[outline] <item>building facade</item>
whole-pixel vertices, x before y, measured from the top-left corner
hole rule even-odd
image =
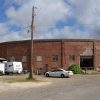
[[[37,70],[41,72],[39,73],[43,73],[48,70],[59,67],[66,69],[68,69],[70,65],[75,64],[79,65],[81,67],[92,67],[97,69],[100,68],[100,42],[99,40],[81,39],[51,39],[47,40],[34,40],[33,45],[33,68],[35,73]],[[30,67],[30,41],[28,40],[24,41],[18,41],[10,42],[0,43],[0,58],[5,58],[9,61],[20,61],[23,63],[23,67],[26,69],[29,69]]]

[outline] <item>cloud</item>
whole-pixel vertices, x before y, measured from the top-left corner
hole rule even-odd
[[[63,0],[54,0],[53,2],[49,0],[36,0],[34,4],[33,0],[29,0],[29,2],[28,3],[24,3],[17,9],[13,6],[10,7],[6,12],[7,17],[9,18],[11,23],[15,24],[24,25],[31,24],[31,18],[32,10],[32,6],[35,4],[37,8],[36,11],[36,18],[35,16],[37,26],[39,25],[43,25],[41,26],[46,25],[44,26],[49,25],[55,25],[57,21],[62,20],[64,20],[66,16],[70,14],[69,9],[66,9],[66,6]],[[19,4],[18,2],[20,1],[17,2],[17,0],[15,1]],[[48,5],[49,3],[49,7]]]
[[[9,35],[5,35],[6,38],[3,39],[6,41],[11,40],[7,38],[11,35],[13,35],[14,35],[14,39],[13,37],[12,40],[16,40],[25,39],[29,39],[30,35],[28,34],[27,33],[27,28],[24,32],[24,30],[22,30],[20,35],[20,30],[17,31],[11,30],[13,25],[23,28],[24,27],[31,25],[32,15],[32,9],[33,5],[37,7],[37,9],[35,9],[35,31],[34,38],[74,38],[98,38],[100,35],[100,28],[99,30],[100,24],[100,9],[99,4],[100,6],[100,0],[78,0],[68,0],[70,1],[64,0],[13,0],[9,0],[10,3],[8,3],[8,0],[6,0],[5,4],[3,5],[7,6],[6,5],[8,6],[5,12],[5,14],[8,19],[9,20],[5,23],[0,23],[2,28],[0,30],[1,34],[2,33],[8,32],[10,35],[8,36]],[[66,24],[69,18],[74,18],[76,23],[69,25]],[[60,28],[57,27],[57,23],[60,22],[64,23],[62,27]],[[60,25],[62,25],[61,23]]]
[[[12,31],[10,32],[5,33],[7,34],[0,34],[0,42],[12,41],[25,40],[30,39],[30,34],[25,31],[20,31],[22,32],[18,31],[16,32]]]
[[[71,5],[74,9],[72,11],[72,16],[76,16],[75,17],[80,24],[84,25],[84,26],[87,31],[88,33],[89,31],[90,37],[88,38],[98,38],[98,35],[100,38],[100,28],[99,30],[100,24],[100,9],[99,4],[100,6],[100,0],[95,0],[97,1],[93,0],[87,0],[89,1],[85,0],[76,0],[78,1],[74,0],[71,0],[69,1]]]
[[[12,24],[18,25],[23,27],[24,26],[29,25],[31,21],[31,9],[29,9],[29,7],[25,5],[24,4],[21,8],[17,9],[13,6],[10,7],[6,12],[6,14],[9,19],[9,23]],[[31,8],[31,7],[30,6],[30,8]]]
[[[47,32],[44,32],[42,36],[41,33],[37,35],[36,39],[37,38],[41,38],[44,39],[45,38],[50,39],[51,38],[56,39],[60,39],[58,38],[63,39],[69,38],[74,39],[78,38],[77,39],[83,38],[88,39],[89,36],[90,38],[90,34],[87,33],[89,32],[84,32],[83,30],[83,32],[79,30],[75,30],[77,29],[75,27],[65,26],[64,28],[60,29],[60,30],[55,27],[54,28],[52,31],[48,31],[48,35]],[[84,34],[84,35],[83,36],[83,34]]]
[[[35,14],[36,12],[35,20],[36,30],[35,34],[36,33],[35,35],[40,37],[43,36],[45,33],[46,35],[47,36],[48,36],[49,30],[53,27],[51,26],[55,26],[57,22],[61,20],[61,21],[65,21],[68,15],[69,16],[70,14],[69,9],[70,7],[66,4],[65,3],[63,0],[54,0],[53,2],[49,0],[38,0],[38,1],[36,0],[32,1],[34,0],[29,0],[29,2],[27,2],[25,1],[27,0],[23,0],[26,2],[20,2],[22,1],[20,0],[15,0],[16,4],[19,4],[17,5],[21,4],[21,6],[20,7],[16,9],[16,7],[12,5],[5,13],[6,15],[9,19],[9,24],[13,25],[13,24],[17,25],[21,27],[30,25],[31,23],[32,7],[34,4],[37,8]],[[37,35],[40,34],[41,36]],[[49,7],[48,5],[49,3]]]
[[[5,35],[2,33],[6,33],[5,34],[9,31],[9,29],[6,23],[0,23],[0,35]]]

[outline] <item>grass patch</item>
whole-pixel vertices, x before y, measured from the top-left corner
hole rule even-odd
[[[4,80],[0,80],[2,82],[8,83],[12,83],[23,82],[43,82],[43,81],[35,79],[34,80],[24,79],[19,80],[15,79],[14,80],[10,79],[9,80],[7,79],[2,79]]]
[[[13,83],[26,82],[45,82],[47,81],[35,80],[30,80],[27,79],[23,80],[1,80],[1,82],[8,83]]]
[[[0,82],[11,83],[24,82],[47,82],[42,78],[35,77],[32,79],[30,79],[26,76],[17,76],[13,75],[15,76],[6,76],[0,77]]]

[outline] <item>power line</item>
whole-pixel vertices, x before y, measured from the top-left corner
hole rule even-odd
[[[24,27],[17,31],[4,33],[0,34],[0,36],[7,35],[5,34],[11,33],[18,32],[18,33],[22,31],[27,30],[29,28],[31,28],[31,26],[26,26],[28,27]]]
[[[46,27],[62,27],[68,26],[72,27],[69,25],[37,25],[36,24],[37,28]],[[86,26],[93,26],[91,25],[97,26],[95,25],[99,26],[96,24],[100,24],[100,23],[92,24],[93,23],[89,24],[74,24],[71,26],[75,25],[74,26],[76,25],[85,27]],[[70,24],[70,23],[69,22],[69,24]]]
[[[37,25],[36,24],[37,28],[50,27],[59,27],[62,26],[60,27],[70,26],[68,25]],[[31,25],[27,25],[29,26],[23,27],[19,30],[17,31],[13,31],[16,32],[21,32],[25,30],[27,30],[27,33],[31,32],[28,30],[32,30],[31,29]],[[80,25],[78,26],[83,25],[84,28],[86,26],[84,25],[88,26],[89,25],[93,25],[100,24],[100,21],[99,23],[93,24],[92,23],[90,24],[86,23],[88,24],[76,24],[76,25]],[[5,35],[9,33],[14,33],[12,32],[6,32],[8,33],[4,33],[0,34],[0,36],[1,36]],[[29,27],[30,29],[28,29]],[[74,24],[74,25],[75,25],[75,24]]]

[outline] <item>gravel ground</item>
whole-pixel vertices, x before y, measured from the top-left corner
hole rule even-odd
[[[26,82],[16,83],[18,82],[14,83],[2,83],[1,81],[0,86],[0,93],[12,91],[16,90],[14,91],[16,91],[24,89],[27,89],[37,87],[45,86],[51,84],[50,82],[37,82],[39,83],[35,82]]]
[[[9,92],[4,92],[0,93],[0,100],[100,100],[100,74],[97,75],[76,75],[70,78],[46,78],[44,79],[48,81],[49,82],[50,82],[48,85],[46,85],[28,88],[27,89],[23,89],[19,90],[19,89],[12,91],[9,90]],[[24,84],[22,85],[27,85],[25,84]],[[51,85],[50,83],[52,83]]]
[[[33,80],[35,81],[29,81],[25,79],[29,76],[27,75],[11,75],[9,76],[0,76],[0,93],[4,92],[8,92],[9,90],[12,91],[16,90],[17,91],[18,90],[27,89],[35,87],[39,87],[51,84],[51,82],[49,82],[46,80],[44,80],[46,79],[40,76],[38,77],[35,75],[34,77],[39,81]]]

